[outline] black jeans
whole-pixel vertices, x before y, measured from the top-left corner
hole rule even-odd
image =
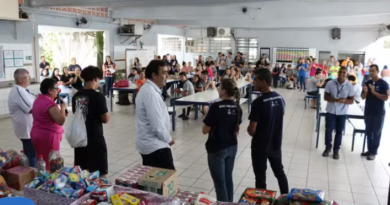
[[[170,148],[164,148],[162,149],[157,150],[147,155],[145,155],[141,154],[144,166],[149,166],[163,168],[168,169],[175,170],[175,168],[173,162],[173,158],[172,153]]]
[[[342,142],[343,130],[344,132],[347,116],[348,115],[336,115],[329,113],[326,114],[325,133],[325,142],[326,148],[329,152],[332,148],[332,134],[335,129],[336,132],[334,142],[333,150],[337,152],[340,148]]]
[[[381,115],[365,115],[364,117],[366,128],[367,142],[368,151],[372,154],[377,155],[377,152],[380,145],[381,136],[382,134],[382,130],[384,122],[385,114]]]
[[[106,96],[107,96],[111,95],[111,89],[113,85],[114,81],[114,77],[104,77],[106,84],[106,94],[105,92]]]
[[[32,167],[36,167],[37,161],[36,152],[33,144],[31,140],[32,139],[21,139],[23,146],[23,148],[24,154],[28,157],[29,161],[29,166]]]
[[[253,168],[256,180],[256,188],[261,189],[267,189],[266,184],[267,159],[269,160],[271,167],[276,178],[277,178],[281,194],[288,194],[289,192],[288,182],[286,174],[285,174],[282,162],[282,151],[280,150],[267,151],[263,149],[259,148],[252,148],[251,151]]]
[[[279,79],[279,76],[277,75],[273,75],[273,84],[274,88],[277,88]]]

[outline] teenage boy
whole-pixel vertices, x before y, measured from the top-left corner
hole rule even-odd
[[[219,68],[218,75],[220,79],[224,74],[227,68],[227,64],[226,61],[224,53],[223,55],[222,53],[220,57],[218,62],[217,60],[216,62]]]
[[[291,64],[288,64],[286,72],[287,80],[288,82],[293,81],[294,83],[294,89],[296,89],[296,76],[294,70],[292,68]]]
[[[345,127],[349,105],[354,103],[354,95],[355,97],[354,89],[351,83],[348,82],[347,77],[348,71],[346,67],[340,67],[337,79],[332,80],[327,83],[325,89],[324,100],[328,102],[326,108],[327,114],[326,112],[325,135],[325,142],[326,148],[322,155],[327,158],[332,148],[332,134],[335,129],[336,131],[333,149],[333,159],[339,159],[339,151],[342,140],[343,131]]]
[[[386,112],[385,111],[385,103],[388,99],[388,94],[389,86],[385,80],[379,78],[379,69],[377,65],[374,64],[369,67],[369,71],[371,79],[365,83],[363,90],[362,99],[366,99],[365,103],[364,118],[366,127],[367,143],[368,151],[360,155],[366,156],[368,160],[374,160],[377,154],[380,143],[383,125]]]
[[[322,75],[322,71],[321,70],[317,70],[315,74],[315,76],[311,77],[308,83],[307,88],[307,94],[313,96],[318,96],[319,92],[319,88],[323,86],[324,83],[326,78]],[[311,102],[311,108],[316,109],[317,105],[317,99],[313,99]]]
[[[263,94],[252,103],[252,109],[249,117],[250,123],[247,130],[250,136],[252,136],[251,149],[252,163],[256,181],[256,188],[261,189],[266,189],[266,179],[267,159],[269,160],[271,167],[276,178],[277,178],[281,194],[287,194],[289,191],[287,178],[282,163],[282,152],[283,120],[285,108],[285,102],[282,96],[271,90],[272,80],[272,75],[270,71],[266,69],[260,69],[255,72],[254,89],[261,92]]]
[[[356,83],[356,77],[352,75],[350,75],[349,77],[348,75],[348,80],[353,86],[355,94],[355,102],[356,104],[360,104],[361,100],[362,101],[361,97],[362,91],[362,86],[358,83]]]
[[[180,82],[179,88],[175,89],[175,92],[181,94],[184,98],[184,96],[193,95],[195,92],[193,84],[187,79],[187,74],[184,72],[180,72],[182,73],[179,73],[181,84]],[[185,113],[185,107],[183,110],[182,114],[177,117],[184,119],[182,120],[187,120],[189,119],[189,115],[191,110],[191,106],[189,107],[187,107],[187,113]],[[207,65],[207,62],[206,63]]]

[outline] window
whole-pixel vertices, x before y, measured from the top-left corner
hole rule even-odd
[[[176,58],[179,62],[183,60],[183,54],[184,46],[183,37],[179,36],[162,35],[158,34],[158,55],[160,55],[162,59],[163,55],[169,54],[172,55],[176,55]]]
[[[186,47],[186,52],[189,53],[203,53],[207,52],[207,38],[197,38],[195,39],[191,38],[187,38],[186,41],[187,42]]]
[[[233,51],[232,50],[232,41],[230,37],[226,38],[216,37],[218,38],[210,38],[210,50],[209,52],[216,55],[219,52],[225,53]]]
[[[257,61],[259,57],[258,54],[258,39],[256,38],[237,38],[237,51],[243,53],[248,62],[252,62],[252,63]]]

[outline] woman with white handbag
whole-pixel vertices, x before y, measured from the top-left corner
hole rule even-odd
[[[73,123],[71,127],[69,127],[69,132],[67,135],[68,142],[75,148],[75,158],[74,160],[75,164],[90,172],[99,171],[101,176],[104,178],[108,171],[107,148],[103,132],[103,123],[107,123],[109,120],[109,116],[105,98],[104,95],[96,91],[99,85],[99,80],[102,79],[103,75],[102,71],[98,67],[90,66],[82,70],[81,74],[81,78],[84,79],[85,84],[83,89],[79,91],[74,95],[72,105],[72,110],[75,115]],[[86,142],[82,136],[86,136]],[[85,124],[85,128],[81,126]],[[77,134],[71,134],[73,133],[79,133]]]

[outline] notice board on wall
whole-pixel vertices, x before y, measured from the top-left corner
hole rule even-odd
[[[143,66],[141,67],[146,67],[149,63],[154,57],[154,50],[140,50],[126,49],[125,55],[126,59],[126,74],[127,76],[130,72],[130,71],[134,64],[134,60],[136,57],[138,58],[140,63]]]

